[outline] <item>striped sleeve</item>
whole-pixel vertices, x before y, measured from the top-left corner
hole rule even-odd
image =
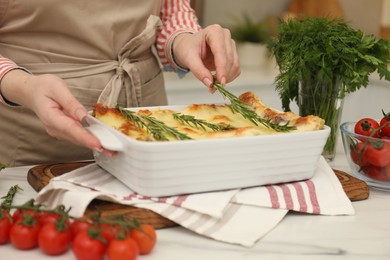
[[[18,66],[12,61],[8,59],[3,57],[0,54],[0,82],[1,80],[5,74],[9,72],[9,71],[13,69],[18,68]]]
[[[182,33],[194,33],[202,30],[194,11],[190,5],[190,0],[164,0],[161,10],[160,16],[162,21],[162,25],[157,32],[157,43],[156,41],[157,52],[165,71],[174,71],[181,75],[186,72],[188,72],[188,70],[177,65],[174,59],[172,49],[172,44],[176,36]]]
[[[26,69],[24,68],[19,66],[12,61],[0,55],[0,83],[4,76],[10,71],[16,69],[21,69],[27,72],[27,73],[31,73]],[[0,89],[0,103],[3,103],[11,106],[15,106],[18,104],[14,104],[14,103],[7,100],[3,97],[1,91],[1,87]]]

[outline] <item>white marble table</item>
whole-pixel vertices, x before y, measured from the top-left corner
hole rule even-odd
[[[273,260],[288,259],[310,260],[323,259],[349,259],[353,260],[366,259],[390,259],[390,193],[372,189],[368,200],[352,203],[356,211],[356,216],[317,216],[289,213],[276,228],[256,243],[255,247],[249,248],[226,244],[202,237],[180,227],[158,230],[158,243],[153,253],[147,256],[141,256],[137,259],[152,260],[156,259],[161,260],[188,260],[211,259],[215,260],[260,259],[269,259]],[[24,190],[15,197],[15,203],[20,204],[33,197],[36,193],[27,183],[26,176],[29,166],[19,168],[10,168],[0,172],[0,195],[5,194],[11,185],[19,184]],[[54,258],[43,255],[38,249],[27,251],[15,250],[11,245],[0,246],[0,260],[27,259],[33,260],[40,259],[75,259],[71,251],[63,255]],[[338,153],[331,165],[335,168],[348,171],[341,143],[338,143]]]

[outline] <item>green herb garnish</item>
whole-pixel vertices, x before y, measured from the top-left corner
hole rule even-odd
[[[118,105],[116,107],[126,119],[130,120],[135,123],[136,126],[141,129],[145,127],[146,129],[147,127],[147,125],[142,121],[140,117],[137,116],[135,112],[125,109],[122,107]]]
[[[145,116],[141,116],[144,120],[148,121],[148,127],[152,129],[156,132],[168,133],[170,135],[179,140],[190,140],[193,138],[191,138],[185,134],[180,132],[176,128],[167,126],[164,122],[160,121],[155,118],[154,118],[149,115]]]
[[[244,102],[240,100],[234,95],[225,89],[222,85],[215,81],[214,82],[214,87],[220,92],[222,96],[230,100],[231,103],[230,107],[232,111],[241,114],[245,118],[252,122],[253,124],[258,125],[258,123],[262,124],[267,127],[279,132],[284,132],[294,130],[297,128],[294,126],[289,126],[289,121],[282,125],[274,123],[269,119],[262,118]]]
[[[141,129],[144,128],[156,139],[162,141],[169,141],[166,134],[170,135],[179,140],[191,140],[191,138],[185,134],[180,132],[175,128],[167,126],[165,123],[154,118],[149,115],[138,115],[133,111],[127,110],[117,104],[117,108],[121,113],[124,117],[134,122],[137,127]]]
[[[7,166],[7,165],[0,162],[0,171],[8,167]]]
[[[223,131],[235,129],[235,127],[228,125],[227,126],[218,124],[213,124],[201,119],[197,119],[193,116],[191,115],[187,115],[178,113],[174,113],[173,115],[174,119],[182,123],[199,129],[200,128],[204,131],[206,131],[206,127],[214,131]]]
[[[3,200],[0,206],[1,209],[4,209],[9,211],[11,206],[12,206],[13,200],[16,194],[19,190],[23,190],[17,185],[15,185],[11,187],[5,196],[1,197]]]

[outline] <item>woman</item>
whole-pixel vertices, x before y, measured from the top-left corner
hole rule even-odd
[[[166,70],[171,70],[181,74],[189,70],[213,92],[211,71],[216,71],[217,80],[224,84],[231,81],[240,74],[235,46],[228,31],[216,25],[201,29],[188,0],[166,0],[162,1],[150,0],[118,0],[114,2],[110,0],[91,1],[85,0],[51,1],[39,0],[32,1],[14,0],[0,0],[0,87],[2,104],[0,110],[0,162],[15,166],[51,162],[56,162],[92,159],[91,149],[105,152],[97,139],[82,127],[81,122],[94,103],[98,102],[110,105],[120,104],[127,107],[158,105],[163,105],[167,103],[160,64],[152,49],[155,45],[160,60]]]

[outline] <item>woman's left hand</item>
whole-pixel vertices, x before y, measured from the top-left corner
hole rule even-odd
[[[180,66],[191,70],[191,72],[209,88],[212,93],[216,90],[212,87],[213,77],[211,71],[215,71],[218,82],[225,84],[232,81],[240,75],[240,66],[235,43],[232,38],[229,30],[215,24],[216,25],[211,25],[194,34],[184,33],[177,36],[174,42],[173,49],[175,60]]]

